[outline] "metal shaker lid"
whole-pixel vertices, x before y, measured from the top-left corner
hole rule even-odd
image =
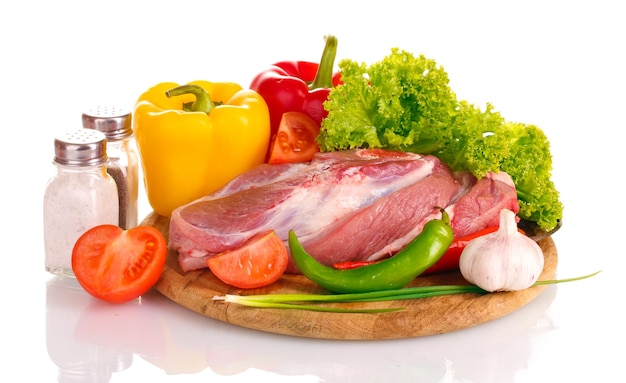
[[[106,138],[105,134],[99,131],[91,129],[80,129],[75,131],[62,134],[56,137],[54,142],[55,154],[54,161],[62,165],[69,166],[91,166],[103,164],[107,160],[106,149]]]
[[[82,114],[82,123],[84,128],[97,130],[105,134],[108,141],[116,141],[131,136],[133,133],[131,125],[131,113],[125,109],[114,106],[95,106]]]

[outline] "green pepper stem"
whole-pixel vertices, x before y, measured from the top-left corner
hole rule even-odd
[[[197,100],[189,104],[184,104],[183,108],[185,111],[210,113],[215,106],[207,91],[198,85],[190,84],[178,86],[165,92],[167,97],[170,98],[174,96],[178,96],[188,94],[193,94]]]
[[[331,35],[325,36],[326,44],[321,58],[319,64],[315,79],[309,86],[309,89],[328,88],[332,88],[333,84],[333,75],[334,63],[336,55],[338,42],[336,37]]]
[[[441,213],[442,215],[441,220],[449,226],[451,225],[450,217],[443,207],[435,206],[435,209],[438,209]]]

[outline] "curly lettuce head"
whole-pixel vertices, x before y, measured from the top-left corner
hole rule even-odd
[[[456,96],[448,85],[449,79],[447,73],[434,61],[423,56],[415,57],[411,53],[394,48],[390,54],[382,60],[369,66],[349,60],[342,60],[339,64],[343,84],[332,89],[325,106],[329,116],[323,121],[318,141],[323,151],[339,150],[360,147],[406,149],[418,150],[429,143],[435,147],[440,146],[442,132],[449,137],[451,124],[457,104]],[[419,148],[413,146],[419,143]]]
[[[332,89],[324,105],[329,114],[322,122],[318,142],[322,151],[329,151],[358,148],[378,148],[436,155],[454,170],[467,170],[480,178],[490,171],[506,171],[516,184],[520,206],[520,217],[538,224],[541,228],[549,230],[556,226],[562,215],[563,206],[559,200],[559,194],[551,180],[552,163],[548,140],[540,129],[531,125],[507,122],[490,104],[483,110],[465,101],[458,99],[450,87],[447,72],[433,60],[394,48],[388,56],[370,66],[343,59],[339,64],[343,84]]]

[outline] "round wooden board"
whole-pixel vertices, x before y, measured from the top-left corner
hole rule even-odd
[[[522,291],[493,293],[484,295],[472,294],[461,294],[413,300],[342,304],[342,307],[392,308],[401,307],[406,308],[398,312],[370,314],[313,312],[309,311],[254,308],[211,300],[215,295],[234,294],[244,295],[278,293],[326,293],[322,289],[302,275],[285,275],[277,282],[264,288],[245,290],[234,288],[218,280],[208,269],[183,273],[178,264],[176,251],[169,250],[165,268],[160,279],[155,286],[158,291],[176,303],[208,317],[239,326],[278,334],[323,339],[338,339],[369,340],[403,338],[440,334],[470,327],[502,317],[528,304],[544,290],[545,286],[532,287]],[[422,276],[415,279],[411,286],[455,284],[467,284],[458,271]],[[552,239],[548,237],[539,242],[545,256],[545,264],[540,280],[553,279],[558,261],[556,248]],[[152,213],[141,224],[157,227],[168,239],[169,219]]]

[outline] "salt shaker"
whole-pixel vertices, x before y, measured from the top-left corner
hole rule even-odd
[[[118,225],[124,229],[129,229],[138,225],[138,158],[134,136],[131,126],[131,113],[115,106],[97,106],[82,114],[82,123],[84,128],[93,129],[104,133],[107,139],[107,153],[108,157],[107,170],[117,183],[119,196],[120,216]]]
[[[60,135],[54,141],[54,158],[53,163],[56,169],[56,175],[49,180],[44,195],[44,221],[45,269],[53,274],[73,276],[71,261],[72,250],[79,237],[92,227],[103,224],[119,224],[119,202],[116,181],[106,172],[106,137],[102,132],[86,129],[82,129]]]

